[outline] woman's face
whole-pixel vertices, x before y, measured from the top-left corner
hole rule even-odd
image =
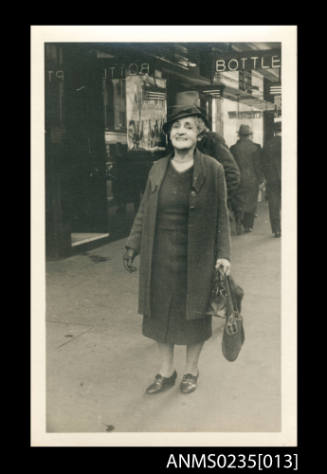
[[[191,116],[192,117],[187,117],[177,120],[172,124],[170,132],[170,139],[172,144],[175,149],[180,150],[185,150],[189,149],[194,148],[197,142],[198,131],[195,119]]]

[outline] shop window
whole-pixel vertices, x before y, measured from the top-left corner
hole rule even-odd
[[[105,129],[111,131],[122,132],[126,132],[126,100],[125,79],[106,79],[104,85],[104,100],[105,122]]]
[[[281,117],[282,113],[281,112],[282,104],[281,95],[275,95],[274,98],[274,113],[276,118],[279,117]]]
[[[251,72],[249,71],[239,71],[239,89],[243,91],[247,91],[251,89]]]
[[[127,135],[128,151],[150,150],[154,147],[162,145],[164,137],[162,133],[163,124],[166,120],[166,80],[157,78],[132,75],[126,78],[126,93],[127,101],[126,105],[128,126]]]
[[[251,86],[252,95],[262,100],[263,100],[264,92],[264,84],[263,77],[261,73],[257,71],[252,71]]]

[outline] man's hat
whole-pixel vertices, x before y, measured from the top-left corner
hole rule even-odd
[[[191,116],[197,116],[201,118],[208,127],[209,125],[204,113],[201,109],[194,105],[176,105],[171,107],[168,113],[167,121],[163,124],[163,130],[167,135],[171,126],[174,122],[180,119]]]
[[[252,132],[251,128],[247,125],[242,124],[239,129],[238,134],[242,136],[247,136],[252,134]]]

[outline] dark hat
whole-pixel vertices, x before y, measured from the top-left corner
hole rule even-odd
[[[202,110],[194,105],[176,105],[172,106],[168,112],[167,122],[163,124],[163,131],[167,134],[169,131],[172,124],[176,121],[183,118],[191,116],[199,116],[205,123],[208,127],[208,122]]]
[[[252,134],[252,132],[251,128],[247,125],[242,124],[239,129],[238,134],[242,136],[247,136]]]

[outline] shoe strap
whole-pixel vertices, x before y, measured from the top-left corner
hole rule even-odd
[[[176,371],[175,371],[170,375],[172,376],[166,377],[160,374],[158,374],[155,376],[155,380],[159,380],[158,381],[162,379],[170,379],[174,377],[176,377],[177,373],[176,375]]]
[[[199,375],[199,373],[196,375],[190,374],[192,373],[186,373],[188,374],[184,374],[183,379],[181,380],[186,381],[190,379],[193,380],[193,379],[197,379]]]

